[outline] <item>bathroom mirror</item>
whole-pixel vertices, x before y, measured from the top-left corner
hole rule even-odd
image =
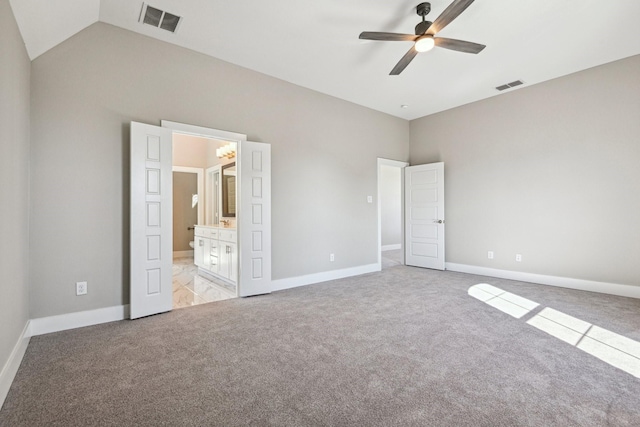
[[[236,217],[236,163],[234,162],[221,167],[222,173],[222,217]]]

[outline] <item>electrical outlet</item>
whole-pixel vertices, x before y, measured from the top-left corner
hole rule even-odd
[[[515,257],[516,262],[521,262],[522,260],[522,255],[520,254],[516,254]]]
[[[83,282],[76,282],[76,295],[78,296],[87,294],[87,290],[88,286],[86,281],[81,281]]]
[[[333,253],[331,253],[329,258],[330,262],[334,262],[335,261],[335,257]]]
[[[367,202],[369,203],[373,203],[373,197],[371,196],[367,196]]]
[[[488,259],[494,259],[494,252],[492,251],[488,251]]]

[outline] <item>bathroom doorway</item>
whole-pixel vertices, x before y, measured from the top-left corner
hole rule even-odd
[[[204,256],[203,249],[204,238],[200,233],[205,225],[211,226],[215,216],[215,225],[219,224],[223,220],[232,227],[231,218],[223,218],[217,211],[220,204],[218,193],[219,186],[212,178],[211,171],[220,169],[235,161],[231,151],[222,156],[220,148],[226,146],[228,142],[208,138],[178,133],[174,133],[172,142],[173,162],[173,266],[172,270],[173,302],[174,309],[229,299],[237,296],[236,288],[233,283],[208,272],[212,269],[202,270]],[[212,246],[209,234],[207,240],[207,252],[210,261],[213,252],[218,250],[216,246]]]
[[[130,172],[130,303],[130,318],[135,319],[173,310],[172,275],[172,245],[161,243],[172,241],[172,153],[175,134],[215,139],[235,144],[237,159],[235,167],[221,168],[222,192],[227,187],[227,197],[236,196],[234,201],[227,199],[227,209],[235,210],[233,218],[217,224],[196,227],[194,235],[203,240],[201,245],[194,245],[194,261],[199,271],[204,270],[222,277],[234,285],[236,296],[243,297],[268,294],[272,291],[271,268],[271,146],[267,143],[249,142],[244,134],[161,120],[161,127],[131,121]],[[234,192],[229,187],[233,182],[236,186]],[[227,154],[225,149],[220,155]]]

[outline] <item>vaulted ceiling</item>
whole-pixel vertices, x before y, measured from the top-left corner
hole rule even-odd
[[[477,0],[453,22],[440,32],[438,36],[473,41],[487,46],[481,53],[474,55],[438,48],[419,54],[400,76],[390,76],[389,72],[410,47],[412,42],[361,41],[358,37],[361,31],[381,31],[413,34],[414,27],[421,19],[416,13],[417,0],[285,0],[239,1],[217,0],[148,0],[152,6],[183,18],[175,34],[140,23],[143,1],[136,0],[10,0],[30,57],[34,59],[95,22],[100,21],[209,55],[283,80],[406,119],[413,119],[524,87],[640,53],[640,1],[630,0],[597,1],[593,0]],[[433,0],[428,20],[433,21],[453,0]],[[524,85],[500,93],[495,87],[520,79]]]

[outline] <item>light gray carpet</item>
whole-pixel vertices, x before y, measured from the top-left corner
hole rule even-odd
[[[381,254],[381,259],[382,269],[384,269],[400,265],[403,265],[403,254],[401,249],[397,250],[383,251]]]
[[[518,320],[466,294],[469,287],[483,281],[640,342],[640,300],[631,299],[462,274],[397,266],[377,273],[274,293],[264,296],[211,303],[133,321],[121,321],[33,338],[0,415],[0,426],[161,426],[251,425],[296,426],[637,426],[640,421],[640,380],[580,350],[526,324],[527,317]]]

